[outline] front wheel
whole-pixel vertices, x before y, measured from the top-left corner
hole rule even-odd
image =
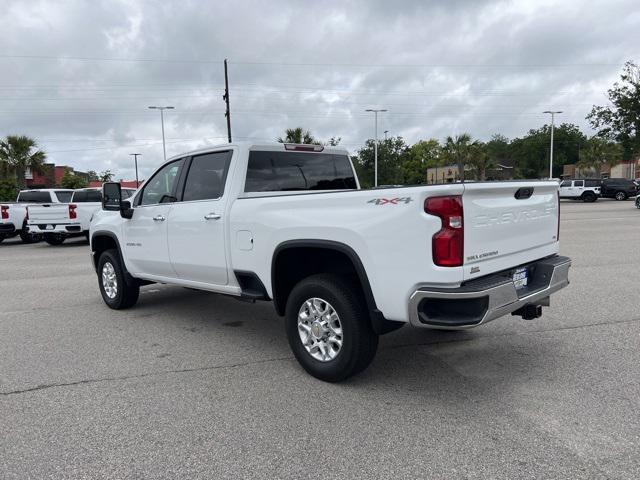
[[[132,307],[137,302],[139,295],[139,285],[127,283],[123,266],[121,262],[119,254],[116,250],[107,250],[101,254],[98,263],[98,278],[100,291],[104,301],[110,308],[118,310]]]
[[[355,284],[340,276],[327,274],[319,274],[304,279],[294,287],[287,301],[285,319],[286,331],[289,343],[294,355],[303,368],[311,375],[324,381],[335,382],[343,380],[362,371],[371,363],[377,350],[378,336],[373,330],[362,294]]]
[[[0,233],[0,243],[6,238],[5,235],[1,235]]]
[[[640,209],[640,195],[636,197],[635,204],[636,208]]]
[[[618,201],[623,201],[627,199],[627,195],[626,193],[622,191],[618,191],[615,195],[615,199]]]
[[[59,234],[44,234],[44,239],[47,244],[54,246],[60,245],[65,241],[65,237],[63,235]]]

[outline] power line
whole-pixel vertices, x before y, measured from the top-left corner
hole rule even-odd
[[[321,67],[336,66],[340,67],[413,68],[441,67],[446,68],[566,68],[601,67],[622,66],[624,63],[548,63],[526,64],[494,64],[458,63],[392,64],[333,62],[301,62],[265,61],[240,61],[228,62],[237,65],[289,66],[314,67]],[[121,62],[133,62],[182,63],[193,63],[212,64],[221,63],[223,59],[215,59],[137,58],[108,57],[70,56],[30,55],[2,54],[0,59],[28,59],[90,61]]]

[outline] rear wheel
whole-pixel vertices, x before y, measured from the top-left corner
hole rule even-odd
[[[586,192],[582,197],[583,202],[591,203],[596,201],[597,200],[597,196],[594,193],[590,192]]]
[[[136,283],[127,283],[123,266],[118,253],[116,250],[107,250],[101,254],[98,263],[98,278],[100,291],[104,301],[110,308],[118,310],[132,307],[137,302],[139,295],[139,285]]]
[[[627,195],[626,192],[621,191],[617,191],[615,195],[615,199],[619,201],[623,201],[627,199]]]
[[[635,204],[636,208],[640,209],[640,195],[636,197]]]
[[[319,274],[304,279],[294,287],[287,301],[285,320],[287,337],[291,348],[297,360],[309,374],[324,381],[335,382],[343,380],[364,370],[374,358],[378,343],[378,335],[373,331],[363,296],[355,284],[337,275]]]
[[[0,243],[6,238],[5,235],[0,235]]]
[[[44,239],[47,244],[54,246],[61,245],[65,240],[65,236],[64,236],[60,234],[44,234]]]
[[[36,243],[42,240],[42,235],[33,233],[29,233],[27,223],[26,225],[26,221],[23,225],[19,235],[23,243],[28,244]]]

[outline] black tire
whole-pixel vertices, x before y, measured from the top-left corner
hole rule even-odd
[[[64,236],[60,234],[44,234],[44,239],[47,244],[54,246],[61,245],[65,240],[65,236]]]
[[[136,304],[139,296],[139,284],[132,282],[127,282],[125,272],[118,251],[113,249],[105,251],[101,254],[98,262],[98,281],[101,294],[106,305],[111,308],[117,310],[129,308]],[[106,264],[111,266],[115,280],[116,292],[107,293],[103,276],[105,274],[109,275],[110,271]]]
[[[617,191],[614,198],[618,201],[622,201],[627,200],[628,196],[625,191]]]
[[[36,243],[42,240],[42,235],[39,234],[29,233],[27,225],[25,221],[19,234],[21,239],[24,244],[31,244]]]
[[[640,209],[640,195],[636,197],[635,204],[636,208]]]
[[[594,202],[597,200],[597,196],[594,193],[590,192],[586,192],[582,197],[583,202],[590,203]]]
[[[285,319],[285,327],[289,343],[294,355],[303,368],[314,377],[329,382],[341,381],[366,369],[375,356],[378,343],[378,335],[373,331],[364,299],[360,290],[355,283],[337,275],[319,274],[305,278],[294,287],[287,301]],[[313,298],[321,299],[331,306],[338,315],[342,334],[340,336],[342,344],[334,358],[324,361],[314,358],[304,345],[298,330],[298,316],[306,301]]]
[[[0,243],[6,238],[5,235],[0,235]]]

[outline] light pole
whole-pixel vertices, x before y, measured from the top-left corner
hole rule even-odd
[[[165,139],[164,126],[164,122],[163,111],[166,109],[174,109],[174,107],[172,106],[150,106],[147,108],[151,109],[155,109],[160,110],[161,118],[162,131],[163,147],[163,151],[164,159],[166,162],[166,152]]]
[[[553,177],[552,171],[553,163],[553,150],[554,128],[554,122],[555,114],[559,114],[564,112],[561,111],[545,111],[542,113],[551,114],[551,127],[550,150],[550,163],[549,178],[552,179]]]
[[[136,188],[140,187],[139,186],[138,175],[138,170],[137,157],[143,155],[139,153],[131,153],[130,156],[134,156],[135,167],[136,181]]]
[[[374,123],[375,121],[375,132],[374,155],[374,186],[377,187],[378,185],[378,137],[377,130],[378,122],[377,124],[378,117],[378,113],[385,112],[388,110],[384,109],[367,109],[366,112],[373,112],[375,118]]]
[[[385,130],[384,133],[385,137],[385,141],[387,141],[388,138],[387,135],[389,131],[390,130]]]

